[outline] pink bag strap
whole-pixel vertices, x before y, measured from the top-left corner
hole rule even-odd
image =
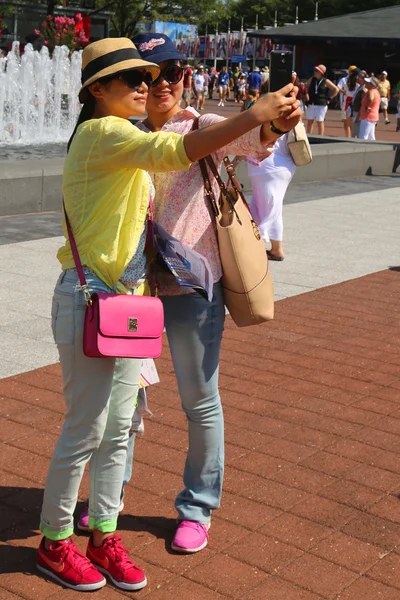
[[[87,304],[91,302],[91,295],[89,291],[87,283],[83,270],[75,240],[70,223],[66,209],[64,199],[63,200],[63,207],[68,235],[69,240],[75,264],[78,274],[80,283],[84,296],[85,300]]]
[[[70,245],[76,267],[79,277],[81,285],[84,286],[86,283],[86,279],[82,267],[78,251],[70,223],[66,210],[64,200],[63,201],[63,207],[66,223]]]

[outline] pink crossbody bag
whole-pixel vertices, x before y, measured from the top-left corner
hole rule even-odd
[[[64,206],[64,211],[70,244],[81,286],[87,306],[85,317],[83,341],[83,350],[85,355],[89,357],[103,357],[134,358],[139,359],[160,357],[162,349],[162,335],[164,327],[164,317],[162,301],[157,297],[107,293],[90,293],[68,217]],[[153,213],[151,199],[148,221],[149,231],[152,236]]]

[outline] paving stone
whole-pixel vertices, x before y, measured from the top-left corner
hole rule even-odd
[[[237,468],[260,476],[269,478],[292,466],[292,463],[264,454],[256,452],[251,452],[242,457],[238,458],[233,464]]]
[[[296,584],[300,587],[307,589],[326,598],[333,598],[358,578],[357,574],[344,568],[327,561],[311,555],[304,555],[280,572],[280,577]]]
[[[374,504],[380,500],[384,494],[368,487],[350,481],[338,480],[319,491],[319,495],[326,498],[351,506],[358,509],[363,509],[368,506]]]
[[[1,600],[20,600],[21,596],[19,594],[18,596],[5,589],[1,587],[1,582],[0,584],[0,594]]]
[[[290,440],[299,444],[303,444],[315,449],[321,450],[335,442],[341,439],[339,435],[320,431],[304,426],[293,425],[290,433],[285,440]]]
[[[400,524],[400,494],[391,495],[384,498],[372,506],[370,506],[368,512],[376,515],[380,517],[396,523]]]
[[[387,451],[400,452],[400,437],[397,435],[369,427],[365,428],[349,435],[351,438],[356,440]],[[400,392],[398,392],[398,393],[400,397]]]
[[[397,554],[389,554],[381,558],[381,560],[366,572],[366,576],[378,581],[391,587],[395,587],[400,589],[400,582],[399,578],[400,568],[400,556]]]
[[[317,493],[331,484],[336,481],[334,478],[319,472],[296,465],[297,466],[270,475],[270,478],[276,481],[295,488],[312,493]]]
[[[388,415],[396,410],[398,405],[396,403],[375,398],[371,397],[367,397],[360,400],[354,404],[354,408],[355,407],[363,409],[380,414]]]
[[[245,528],[226,520],[216,517],[212,519],[212,530],[210,527],[210,538],[208,547],[212,550],[219,551],[219,552],[224,551],[229,548],[234,544],[238,542],[238,540],[247,539],[249,535],[249,530]]]
[[[399,590],[395,589],[374,581],[368,578],[364,577],[358,580],[337,596],[337,600],[398,600],[399,596]]]
[[[2,573],[0,581],[0,594],[1,588],[5,588],[7,591],[15,593],[19,595],[26,600],[42,600],[59,591],[59,585],[38,575],[34,563],[35,553],[31,551],[31,558],[22,563],[11,573]]]
[[[0,468],[11,473],[21,476],[43,485],[47,473],[43,467],[43,457],[31,453],[27,450],[22,450],[13,446],[0,443]]]
[[[231,546],[225,551],[228,555],[260,569],[272,574],[277,572],[294,559],[302,555],[302,551],[292,545],[284,543],[277,539],[270,538],[255,531]]]
[[[27,521],[28,517],[28,513],[24,510],[6,504],[8,498],[5,498],[3,502],[0,503],[0,533],[13,527],[13,529],[17,526],[22,522]],[[3,537],[3,534],[0,535],[0,541]]]
[[[398,435],[400,434],[400,419],[395,417],[399,417],[398,409],[391,412],[393,413],[389,416],[384,416],[378,419],[375,419],[374,425],[373,425],[375,429],[377,429]]]
[[[345,457],[338,456],[325,451],[321,451],[302,461],[302,466],[315,470],[334,477],[341,477],[348,472],[357,469],[360,465],[360,463]]]
[[[190,579],[204,585],[206,582],[206,587],[236,599],[242,599],[245,594],[248,593],[268,577],[268,575],[258,569],[228,556],[219,555],[212,558],[202,565],[189,571],[186,576]]]
[[[309,497],[309,494],[301,490],[298,490],[276,482],[271,480],[264,480],[260,478],[259,479],[254,486],[244,492],[243,495],[258,502],[264,501],[269,505],[282,510],[288,510],[307,498]]]
[[[370,466],[362,466],[357,469],[344,474],[343,477],[348,480],[357,482],[371,487],[371,488],[384,491],[389,492],[397,488],[400,484],[400,474],[394,473],[383,469]]]
[[[265,582],[248,595],[244,596],[243,600],[258,600],[262,599],[285,600],[320,600],[321,596],[305,590],[298,587],[289,582],[284,581],[278,577],[271,577]]]
[[[153,528],[153,541],[137,546],[134,551],[137,562],[144,567],[148,564],[154,565],[166,570],[171,573],[181,575],[188,572],[192,572],[195,568],[204,563],[208,563],[211,558],[215,556],[215,552],[208,548],[200,552],[190,555],[179,554],[171,551],[170,546],[175,532],[166,530],[161,532],[159,528]]]
[[[289,513],[284,513],[261,528],[259,532],[286,543],[288,543],[302,550],[306,550],[313,546],[321,540],[331,535],[335,530]]]
[[[310,552],[324,559],[359,573],[364,572],[370,567],[380,560],[382,553],[381,548],[374,546],[350,536],[344,534],[340,532],[336,532],[329,537],[319,542],[312,548]]]
[[[329,453],[348,458],[355,461],[366,464],[374,464],[374,461],[379,453],[373,446],[350,439],[342,439],[341,441],[333,444],[329,447]]]
[[[397,452],[384,451],[378,452],[377,450],[377,454],[373,464],[377,467],[400,474],[400,465],[399,463],[400,453],[396,451]]]
[[[109,585],[107,585],[102,588],[96,592],[96,599],[105,600],[123,600],[124,597],[126,597],[124,593],[116,589],[114,589]],[[54,594],[52,594],[45,599],[47,600],[77,600],[79,592],[78,592],[64,588],[62,588]],[[137,593],[138,598],[147,596],[149,593],[147,587],[142,591]]]
[[[218,512],[218,517],[225,519],[234,523],[239,524],[251,530],[256,530],[260,528],[267,522],[277,517],[281,512],[279,509],[271,507],[263,503],[260,503],[225,492],[221,508]]]
[[[178,598],[201,600],[224,600],[228,596],[222,595],[215,591],[184,578],[177,578],[166,584],[158,586],[160,588],[148,595],[148,600],[175,600]]]
[[[327,527],[335,528],[340,528],[353,519],[360,515],[360,512],[348,506],[317,496],[313,496],[308,499],[298,504],[289,511],[300,517],[304,517]]]
[[[373,515],[364,514],[355,518],[341,529],[343,532],[362,540],[378,546],[389,551],[396,547],[399,543],[400,537],[400,525],[378,517]]]

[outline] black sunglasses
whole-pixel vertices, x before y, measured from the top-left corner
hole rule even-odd
[[[182,80],[184,72],[184,68],[178,65],[170,65],[161,71],[159,76],[153,81],[152,86],[156,86],[164,80],[171,85],[179,83]]]
[[[144,82],[149,89],[153,84],[153,79],[151,73],[148,71],[131,70],[119,74],[114,78],[122,80],[126,84],[129,89],[135,90],[139,89]]]

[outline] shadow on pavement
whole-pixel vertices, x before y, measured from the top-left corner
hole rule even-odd
[[[43,498],[43,488],[8,487],[3,485],[0,489],[1,498],[0,513],[2,517],[0,523],[0,574],[13,573],[36,574],[35,560],[36,550],[41,538],[41,534],[38,530],[41,506]],[[167,553],[173,554],[170,547],[176,527],[176,519],[154,516],[144,516],[138,517],[128,514],[124,514],[119,517],[118,529],[122,531],[129,531],[139,534],[148,533],[156,538],[164,541]],[[85,503],[78,502],[74,517],[77,519]],[[76,535],[86,537],[88,535],[75,529]],[[29,546],[19,544],[28,539]]]

